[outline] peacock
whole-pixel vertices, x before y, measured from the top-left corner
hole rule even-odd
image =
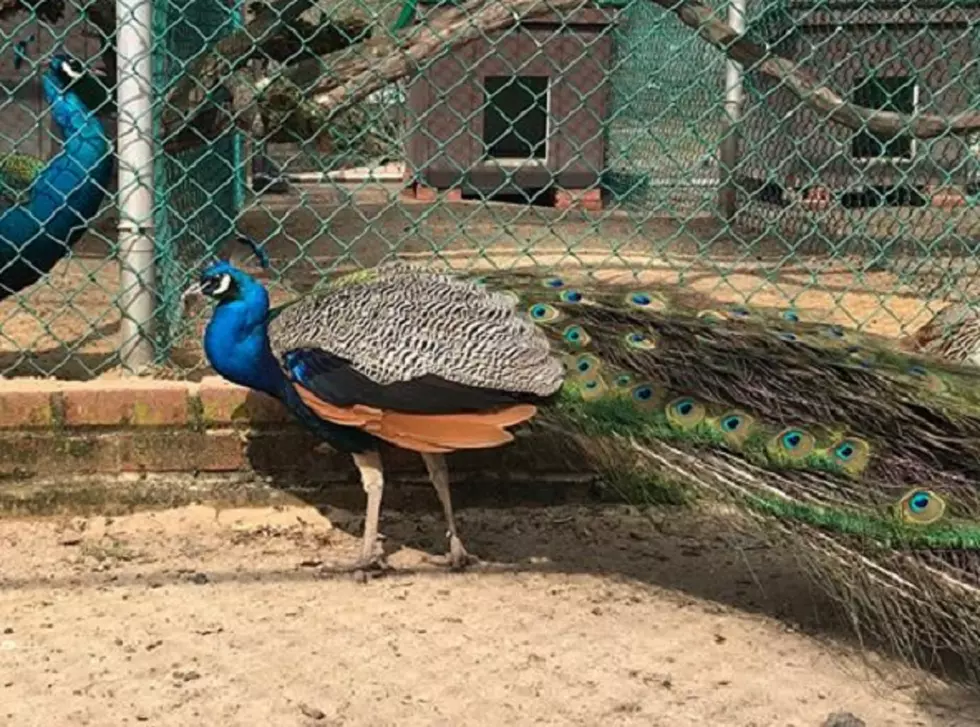
[[[445,513],[451,567],[462,568],[471,561],[454,521],[445,456],[452,451],[500,446],[512,441],[517,424],[564,440],[573,466],[635,491],[669,485],[737,506],[736,510],[813,557],[813,571],[844,600],[857,624],[880,631],[910,652],[912,643],[954,653],[973,669],[980,666],[980,370],[899,352],[893,345],[838,326],[806,322],[793,310],[765,312],[734,306],[690,307],[664,291],[534,274],[495,273],[469,280],[396,261],[336,278],[322,289],[270,310],[268,292],[255,279],[226,261],[205,268],[193,289],[217,300],[203,338],[206,356],[219,375],[276,397],[305,425],[336,448],[352,453],[367,495],[367,513],[357,570],[384,565],[376,540],[384,478],[378,449],[381,442],[420,452]]]
[[[92,91],[103,88],[90,75],[80,61],[63,54],[52,56],[43,78],[43,88],[55,123],[61,132],[63,148],[47,162],[26,155],[12,154],[0,160],[0,193],[6,205],[0,212],[0,300],[28,287],[45,275],[63,258],[82,235],[104,201],[113,171],[113,157],[110,143],[96,114],[101,95]]]

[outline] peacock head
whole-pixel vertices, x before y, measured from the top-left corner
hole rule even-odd
[[[88,74],[85,65],[79,60],[64,54],[56,54],[50,59],[48,72],[45,74],[44,81],[45,90],[50,100],[54,97],[63,95],[69,91],[77,91],[77,87],[85,84]]]
[[[248,284],[242,273],[225,261],[218,261],[207,268],[201,273],[198,285],[201,293],[214,299],[220,303],[240,299],[242,288]]]
[[[202,271],[197,282],[189,287],[184,295],[185,299],[192,295],[204,295],[217,301],[219,305],[254,298],[259,289],[264,291],[263,286],[248,274],[236,268],[227,261],[222,260],[213,263]]]
[[[188,287],[182,296],[185,308],[191,298],[202,295],[216,300],[219,304],[240,301],[255,304],[268,304],[268,297],[264,287],[251,276],[224,260],[217,260],[206,267],[201,273],[197,282]],[[263,268],[269,268],[268,256],[258,243],[247,235],[237,235],[236,241],[248,247],[255,254]]]
[[[69,93],[90,111],[99,113],[109,109],[112,95],[107,88],[96,76],[101,74],[89,68],[81,61],[62,52],[51,56],[48,69],[44,76],[43,83],[48,102],[53,104],[57,101],[66,97]]]

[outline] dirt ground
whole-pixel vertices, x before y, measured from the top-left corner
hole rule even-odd
[[[441,549],[441,523],[434,513],[408,514],[386,511],[383,524],[396,574],[361,585],[331,569],[354,555],[359,517],[336,509],[322,515],[309,508],[221,510],[201,506],[121,517],[0,522],[0,723],[14,727],[76,725],[363,725],[372,727],[426,725],[649,725],[669,727],[820,727],[831,712],[849,711],[870,727],[954,727],[978,724],[980,711],[945,689],[922,691],[931,680],[882,659],[859,655],[823,630],[829,607],[773,552],[749,541],[720,536],[694,514],[660,510],[648,518],[629,508],[570,506],[503,511],[467,509],[460,514],[467,545],[485,561],[467,574],[450,574],[427,562],[423,553]]]

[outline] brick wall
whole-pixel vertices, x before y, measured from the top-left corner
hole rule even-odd
[[[310,502],[362,508],[363,494],[349,456],[328,449],[295,424],[277,401],[212,376],[198,383],[138,379],[73,382],[16,379],[0,382],[0,514],[95,510],[105,512],[227,499],[237,504],[295,498]],[[574,461],[563,442],[536,435],[519,437],[513,446],[456,454],[449,457],[458,503],[506,504],[585,498],[592,476],[574,473]],[[439,508],[417,455],[389,447],[383,452],[391,486],[386,488],[385,503],[401,507]]]

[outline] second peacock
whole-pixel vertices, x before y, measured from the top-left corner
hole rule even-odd
[[[66,256],[71,248],[80,238],[101,207],[110,184],[114,161],[110,143],[97,114],[98,96],[91,95],[92,79],[80,61],[60,53],[52,58],[43,77],[43,88],[51,113],[64,141],[60,152],[47,161],[16,153],[0,160],[0,195],[8,205],[0,210],[0,300],[20,291],[36,282]]]

